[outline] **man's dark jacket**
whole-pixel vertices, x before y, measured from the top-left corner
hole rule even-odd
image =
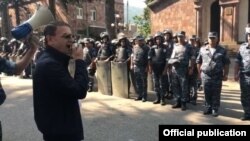
[[[39,130],[43,133],[44,139],[52,137],[61,137],[65,140],[80,140],[84,138],[83,133],[83,128],[80,111],[78,100],[86,97],[88,86],[88,76],[85,62],[82,60],[76,60],[76,69],[74,78],[71,77],[68,69],[68,65],[70,57],[64,54],[63,54],[51,47],[47,47],[44,52],[37,61],[36,68],[33,78],[34,106],[34,111],[35,121]]]

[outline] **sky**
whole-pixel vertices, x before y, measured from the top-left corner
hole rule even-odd
[[[147,5],[143,2],[146,0],[129,0],[124,0],[124,4],[127,4],[127,1],[128,1],[130,6],[138,7],[141,8],[145,8],[146,6]]]

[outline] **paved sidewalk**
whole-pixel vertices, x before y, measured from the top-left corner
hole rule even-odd
[[[239,119],[243,113],[240,101],[239,85],[235,82],[224,82],[223,85],[221,106],[220,111],[220,117],[205,116],[202,114],[203,108],[203,94],[199,93],[198,104],[199,105],[195,106],[188,104],[188,110],[183,112],[179,109],[172,109],[171,107],[172,101],[167,101],[167,106],[155,105],[150,102],[143,103],[129,99],[103,95],[95,92],[89,93],[85,100],[81,101],[82,117],[83,117],[86,141],[158,141],[158,124],[185,124],[189,125],[206,124],[242,124],[249,125],[250,122],[246,121],[242,121]],[[33,113],[32,86],[32,81],[15,77],[2,77],[2,83],[8,95],[8,97],[4,105],[0,106],[0,116],[3,126],[3,141],[42,141],[42,137],[40,133],[37,129],[34,122]],[[149,97],[151,101],[155,100],[152,94]]]

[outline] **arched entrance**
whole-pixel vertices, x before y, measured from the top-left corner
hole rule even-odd
[[[212,31],[217,32],[220,37],[220,17],[221,19],[220,14],[221,13],[220,10],[219,0],[216,0],[216,1],[212,3],[211,8],[210,27],[210,31]]]

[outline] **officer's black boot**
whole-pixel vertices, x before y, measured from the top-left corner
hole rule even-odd
[[[163,106],[167,104],[166,103],[164,97],[161,101],[161,105]]]
[[[160,94],[158,92],[156,95],[157,97],[155,101],[154,100],[153,104],[159,104],[160,102]]]
[[[143,97],[139,96],[134,100],[137,101],[142,100],[142,98]]]
[[[181,106],[180,102],[176,102],[172,107],[173,108],[180,108]]]
[[[184,111],[187,109],[186,102],[182,102],[181,105],[181,110]]]
[[[250,120],[250,116],[249,116],[245,114],[240,118],[242,121]]]
[[[217,109],[213,109],[212,112],[212,116],[216,117],[220,114],[218,114],[218,110]]]
[[[161,96],[161,101],[160,102],[162,106],[166,105],[165,98],[163,94]]]
[[[212,109],[210,108],[206,108],[203,113],[205,115],[213,114],[212,113]]]

